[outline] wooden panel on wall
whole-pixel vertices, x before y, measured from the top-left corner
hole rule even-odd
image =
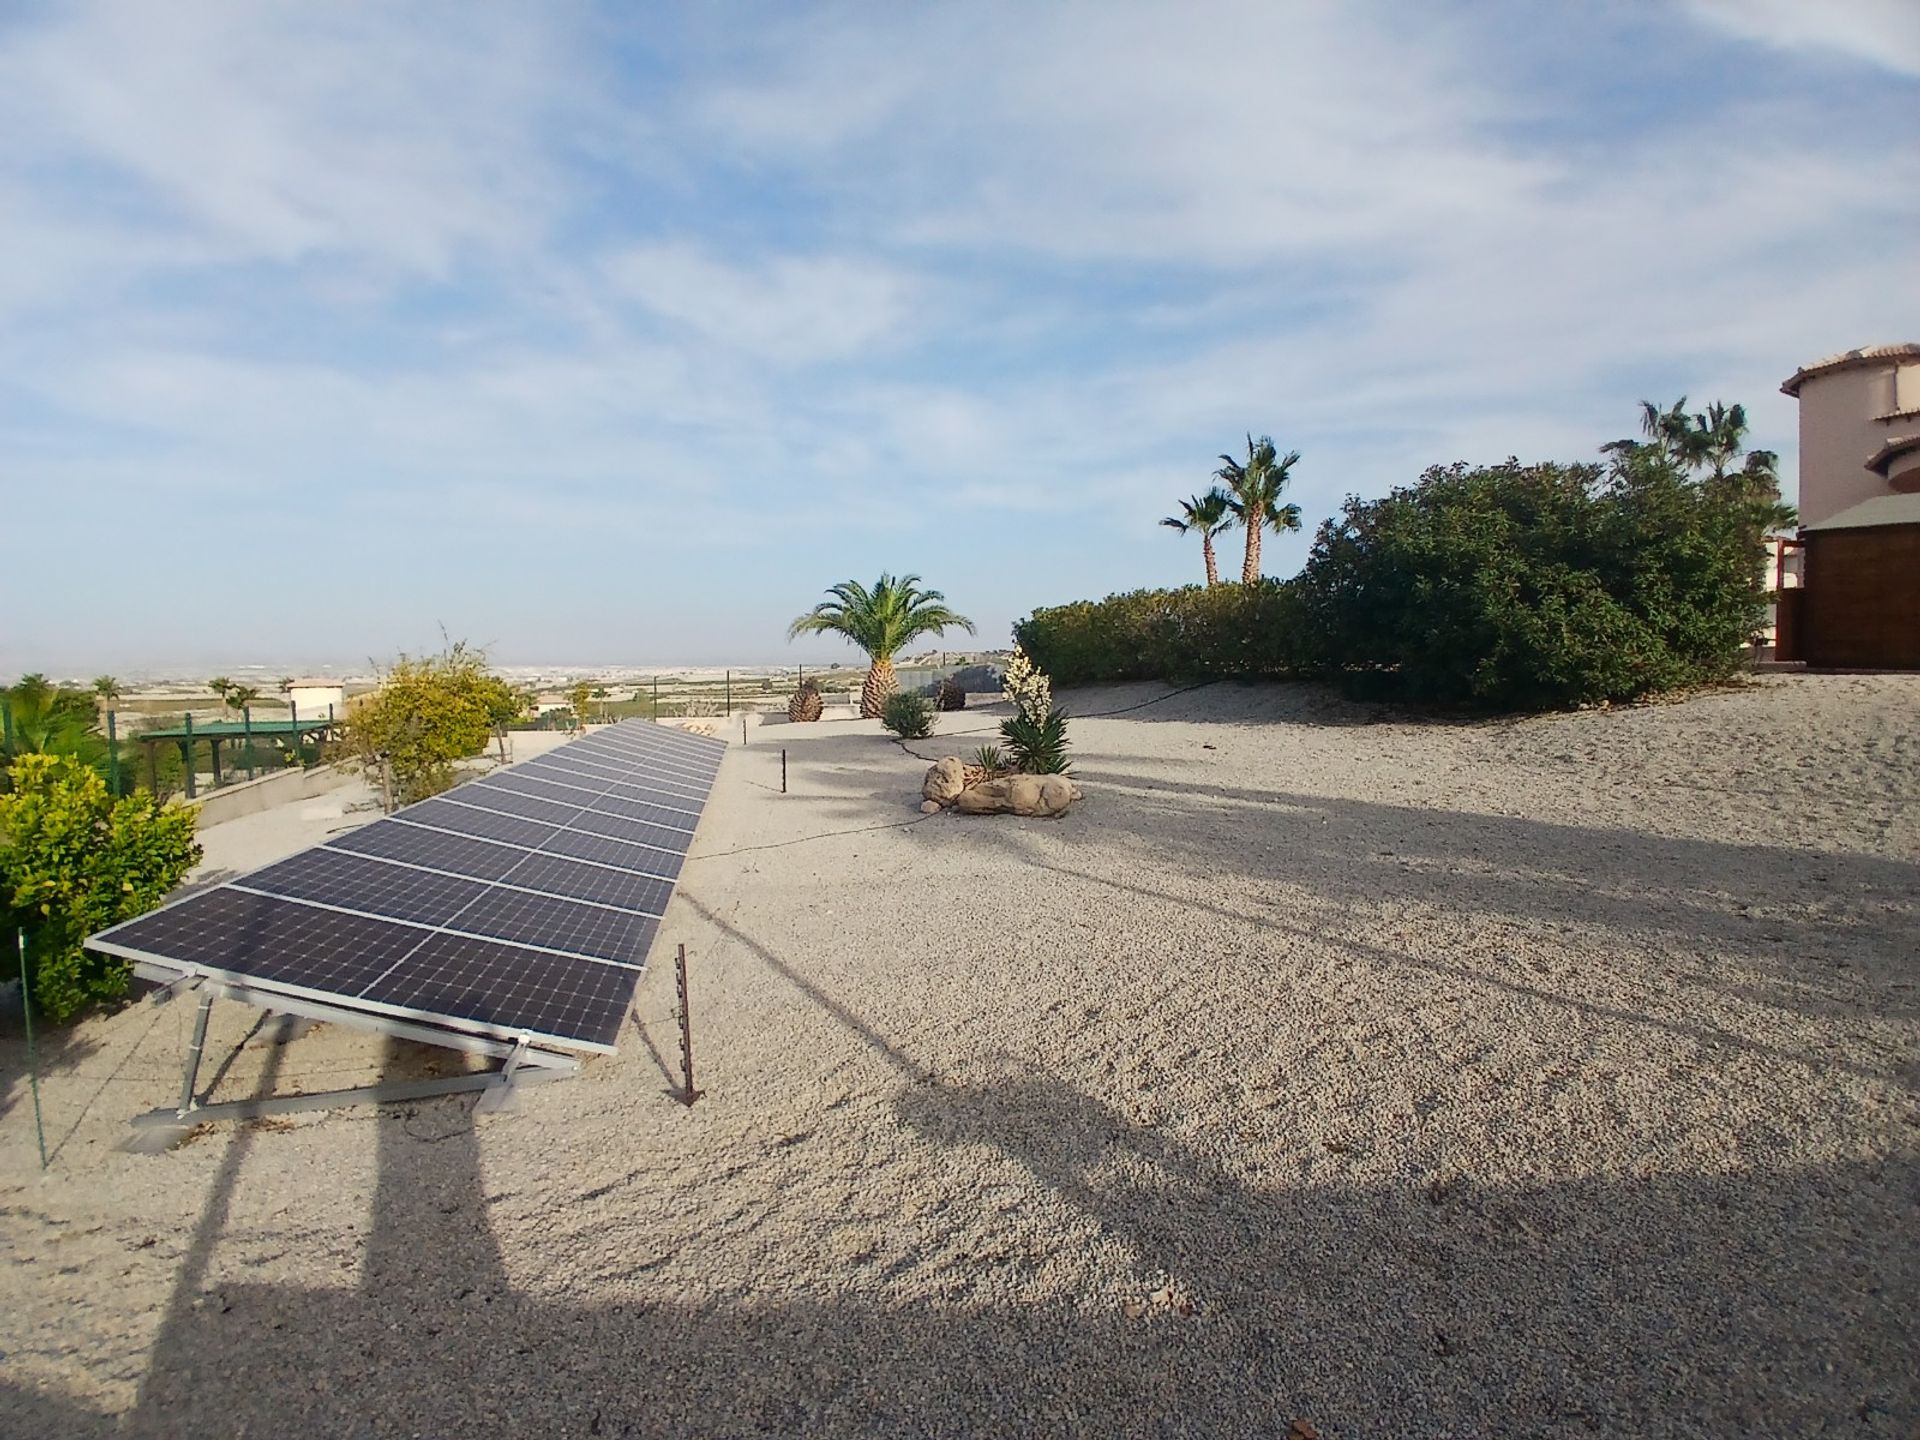
[[[1814,666],[1920,669],[1920,524],[1806,533],[1805,598],[1802,603],[1800,657]]]

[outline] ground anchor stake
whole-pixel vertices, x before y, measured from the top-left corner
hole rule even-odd
[[[689,993],[685,944],[677,946],[676,965],[682,1068],[684,1080],[683,1103],[690,1107],[698,1097],[699,1092],[695,1089],[689,1003]]]

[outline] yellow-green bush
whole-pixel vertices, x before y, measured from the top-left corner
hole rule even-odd
[[[83,762],[69,756],[21,755],[9,769],[9,793],[0,794],[0,916],[4,916],[9,955],[16,926],[26,931],[29,994],[36,1010],[57,1022],[95,1002],[117,998],[126,991],[129,972],[126,962],[83,950],[88,934],[151,909],[198,861],[202,852],[194,837],[195,809],[163,807],[147,792],[115,800],[98,774]]]
[[[1291,583],[1265,579],[1255,585],[1227,584],[1137,591],[1061,606],[1039,608],[1015,625],[1015,640],[1038,665],[1062,685],[1149,679],[1188,681],[1237,676],[1290,677],[1304,672],[1311,650],[1299,597]]]

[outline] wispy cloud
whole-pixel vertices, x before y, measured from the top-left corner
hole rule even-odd
[[[1310,520],[1445,459],[1583,453],[1630,425],[1635,400],[1687,392],[1748,401],[1763,441],[1792,455],[1793,410],[1773,386],[1812,355],[1920,331],[1906,274],[1920,195],[1920,16],[1899,2],[1687,4],[1550,11],[1252,4],[905,7],[632,17],[603,8],[50,6],[0,20],[0,479],[8,525],[35,537],[0,573],[6,604],[62,581],[57,558],[123,535],[126,563],[237,548],[266,580],[295,568],[332,592],[292,649],[353,657],[464,622],[519,655],[778,654],[780,623],[826,581],[888,567],[921,569],[994,632],[1032,604],[1186,577],[1192,559],[1153,525],[1249,428],[1306,451],[1295,485]],[[102,586],[0,654],[0,666],[137,662],[171,626]],[[282,616],[236,619],[232,637],[281,645]],[[1298,563],[1305,538],[1272,547],[1276,565]]]

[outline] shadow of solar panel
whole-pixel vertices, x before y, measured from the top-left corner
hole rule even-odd
[[[633,965],[640,964],[658,922],[652,917],[567,898],[561,898],[496,887],[460,914],[454,928],[479,935]]]
[[[409,962],[371,985],[358,997],[378,1004],[485,1025],[509,1032],[522,1030],[612,1047],[639,977],[631,969],[458,936],[430,935],[409,958]]]
[[[422,924],[444,925],[484,895],[490,888],[486,882],[454,877],[371,858],[339,853],[323,847],[306,851],[246,877],[241,883],[249,889]]]
[[[538,853],[529,855],[515,871],[513,883],[547,893],[591,901],[661,916],[672,893],[671,881],[592,864],[570,857]]]
[[[325,848],[408,862],[480,880],[498,880],[524,861],[527,851],[519,848],[413,825],[400,816],[334,837],[327,842]]]

